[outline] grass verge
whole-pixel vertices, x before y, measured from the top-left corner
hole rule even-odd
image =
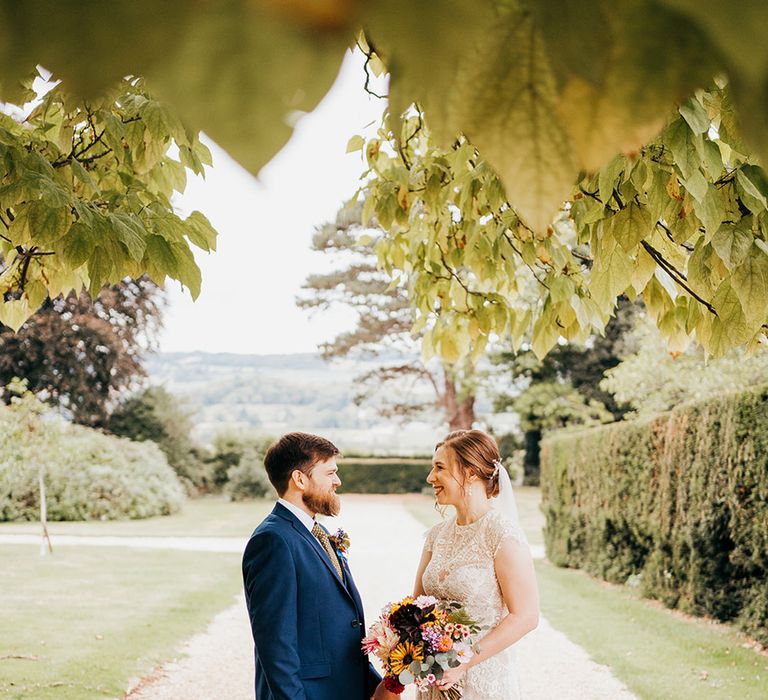
[[[49,532],[53,535],[114,536],[185,536],[248,537],[253,530],[272,509],[275,500],[259,500],[233,503],[222,497],[207,497],[187,500],[181,511],[173,515],[136,520],[68,522],[49,522]],[[15,522],[11,523],[0,523],[0,534],[40,534],[39,522]]]
[[[171,656],[181,641],[203,629],[215,614],[232,602],[241,585],[239,555],[195,552],[113,549],[102,547],[60,547],[53,556],[40,558],[37,546],[0,545],[3,576],[0,604],[0,696],[15,700],[84,700],[123,697],[130,678],[142,675]]]
[[[711,700],[764,700],[768,695],[768,658],[745,646],[746,640],[735,628],[677,614],[639,596],[633,589],[603,583],[579,571],[558,568],[546,561],[539,561],[536,565],[544,615],[552,625],[587,650],[595,661],[606,665],[640,697],[655,700],[688,700],[693,697]]]

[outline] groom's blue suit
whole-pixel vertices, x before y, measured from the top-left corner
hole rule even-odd
[[[340,579],[328,556],[318,541],[293,513],[279,503],[253,533],[244,551],[243,572],[245,592],[255,646],[255,700],[370,700],[380,678],[360,649],[365,628],[362,603],[344,556],[339,557],[345,580]]]

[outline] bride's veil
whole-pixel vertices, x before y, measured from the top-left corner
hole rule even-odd
[[[520,521],[512,484],[508,472],[501,462],[497,461],[494,465],[498,470],[499,490],[499,494],[491,500],[492,508],[498,512],[518,530],[520,536],[525,537]]]

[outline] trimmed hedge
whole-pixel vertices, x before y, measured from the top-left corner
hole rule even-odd
[[[542,500],[546,520],[545,537],[548,556],[556,565],[580,568],[614,583],[638,576],[642,593],[686,612],[734,622],[763,644],[768,642],[768,386],[747,392],[723,395],[703,401],[682,405],[673,411],[645,420],[630,421],[574,432],[564,432],[547,437],[542,443]]]
[[[401,493],[419,493],[428,486],[426,478],[431,468],[431,459],[378,458],[351,458],[338,462],[339,474],[342,484],[337,492],[341,493],[392,494]]]

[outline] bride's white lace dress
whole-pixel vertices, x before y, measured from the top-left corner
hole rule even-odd
[[[494,559],[505,537],[526,543],[525,537],[518,525],[506,519],[497,511],[491,510],[475,522],[464,526],[458,525],[454,517],[438,524],[427,533],[426,547],[433,554],[422,578],[425,593],[441,599],[454,600],[463,604],[471,617],[483,627],[480,638],[494,628],[507,613],[495,573]],[[521,698],[514,647],[510,647],[472,668],[465,674],[463,700],[516,700]],[[432,689],[419,695],[419,700],[430,700],[441,697],[436,690]]]

